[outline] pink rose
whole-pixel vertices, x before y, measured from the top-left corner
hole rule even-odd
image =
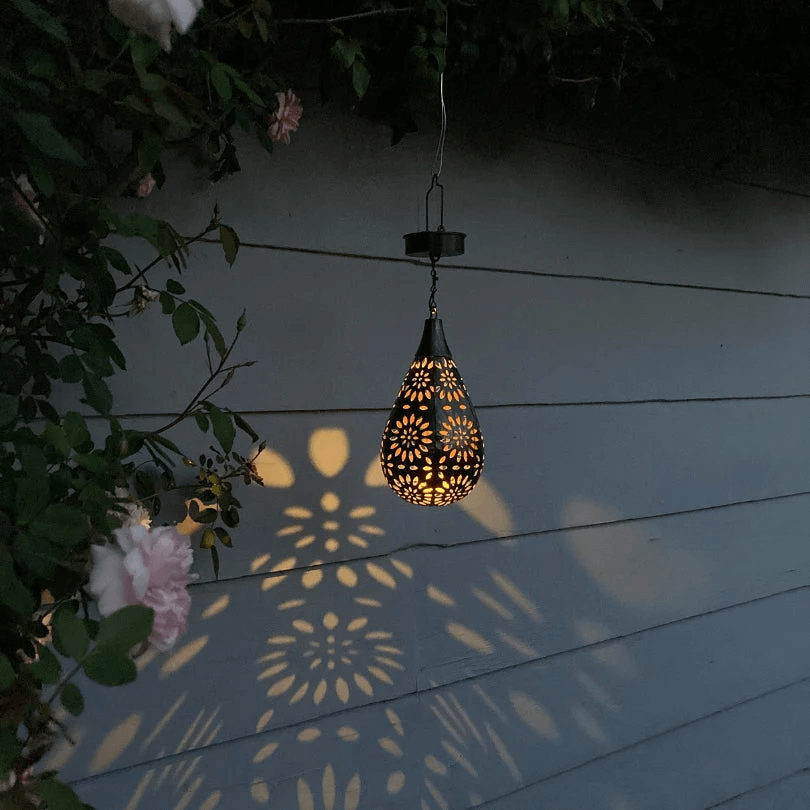
[[[145,198],[153,191],[156,186],[156,181],[150,172],[140,180],[140,181],[136,191],[136,196],[140,198]]]
[[[283,141],[288,145],[290,141],[290,132],[297,130],[299,121],[303,112],[303,108],[298,97],[293,94],[291,89],[285,93],[281,92],[276,93],[279,106],[276,112],[271,115],[269,120],[268,135],[275,142]]]
[[[100,615],[106,616],[127,605],[140,604],[153,608],[155,614],[153,630],[149,640],[158,649],[165,650],[171,647],[185,630],[190,608],[190,597],[187,590],[193,558],[189,538],[180,534],[175,527],[161,527],[150,529],[140,524],[115,530],[116,545],[92,546],[93,566],[88,589],[97,598]]]

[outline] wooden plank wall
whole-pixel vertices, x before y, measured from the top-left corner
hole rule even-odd
[[[427,511],[399,501],[383,484],[375,458],[385,416],[417,343],[426,307],[429,273],[402,258],[401,233],[417,228],[433,145],[432,128],[390,149],[385,130],[308,106],[299,133],[271,159],[247,143],[241,174],[211,188],[182,161],[170,171],[170,186],[143,204],[192,234],[205,222],[215,199],[246,245],[230,270],[216,244],[196,247],[184,284],[228,325],[246,306],[249,320],[238,358],[261,360],[223,392],[221,402],[245,414],[271,447],[262,469],[268,486],[244,491],[244,522],[215,582],[202,557],[188,634],[171,656],[146,655],[137,684],[125,689],[94,689],[87,713],[71,727],[76,746],[59,745],[50,760],[98,810],[282,808],[286,810],[422,809],[696,810],[806,807],[810,761],[810,464],[809,202],[804,196],[675,172],[585,149],[524,138],[477,150],[452,133],[445,162],[448,226],[469,232],[468,254],[440,271],[439,303],[451,347],[478,408],[488,448],[484,480],[458,507]],[[115,399],[134,424],[157,424],[182,407],[204,370],[202,351],[177,347],[167,319],[152,310],[123,324],[125,345],[141,347]],[[182,436],[193,449],[205,442],[190,426]]]

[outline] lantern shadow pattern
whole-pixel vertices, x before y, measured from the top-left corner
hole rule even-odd
[[[582,665],[568,673],[568,699],[548,709],[548,698],[529,683],[492,693],[489,684],[496,671],[460,688],[428,681],[422,714],[403,710],[414,690],[411,648],[394,622],[403,598],[418,594],[424,607],[442,616],[444,644],[484,658],[506,651],[528,665],[544,655],[542,629],[564,620],[554,607],[550,616],[535,603],[532,590],[506,566],[477,567],[470,578],[423,579],[408,557],[395,554],[374,559],[339,559],[347,550],[374,552],[374,542],[385,537],[387,525],[372,502],[348,498],[336,479],[347,471],[351,451],[347,432],[340,427],[317,427],[303,442],[318,485],[295,488],[302,475],[274,450],[275,479],[286,491],[270,550],[255,557],[251,565],[250,600],[209,584],[211,599],[199,609],[197,621],[217,620],[217,629],[200,635],[201,624],[192,625],[192,637],[169,658],[144,661],[163,683],[167,707],[164,716],[129,714],[104,736],[96,750],[93,774],[116,764],[116,749],[134,749],[153,761],[121,808],[135,810],[155,803],[207,810],[220,805],[219,783],[208,789],[198,778],[208,774],[195,750],[238,737],[251,739],[253,772],[246,787],[253,802],[307,810],[373,807],[386,795],[397,805],[416,784],[422,810],[455,806],[459,795],[472,804],[491,799],[487,784],[498,772],[505,788],[520,784],[526,773],[521,757],[526,732],[552,746],[571,734],[583,734],[595,742],[608,743],[610,719],[622,710],[605,677],[636,678],[640,674],[631,654],[616,647],[601,647],[590,653],[595,670]],[[253,670],[239,674],[258,686],[254,728],[232,730],[225,710],[198,709],[189,696],[202,693],[201,673],[174,681],[203,650],[212,649],[249,601],[259,618],[244,629],[265,627],[264,637],[253,638]],[[479,506],[463,512],[495,533],[511,530],[511,514],[493,487],[485,485]],[[611,635],[603,623],[569,619],[570,634],[586,645]],[[361,477],[364,487],[380,487],[379,462],[372,458]],[[290,785],[280,775],[295,763],[309,763]],[[510,555],[522,541],[487,546]],[[350,541],[350,533],[366,539],[368,550]],[[224,807],[241,806],[227,789]],[[174,758],[171,768],[158,761],[168,754]],[[243,695],[240,704],[245,709],[254,698]],[[294,716],[280,711],[284,707],[297,709]],[[382,760],[367,756],[371,747]],[[328,723],[315,718],[330,714]],[[340,545],[332,552],[330,538]]]

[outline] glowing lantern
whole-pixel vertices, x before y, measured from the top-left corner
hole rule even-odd
[[[390,487],[403,499],[417,505],[442,506],[459,501],[471,492],[482,472],[484,457],[483,438],[473,406],[445,339],[442,322],[437,316],[435,297],[437,277],[436,263],[440,257],[461,255],[464,250],[464,234],[445,231],[443,227],[443,189],[435,174],[426,199],[426,221],[430,192],[437,187],[441,190],[441,219],[439,229],[405,235],[407,255],[431,259],[432,283],[429,305],[430,316],[425,322],[422,338],[413,361],[403,382],[383,433],[380,456],[383,473]]]

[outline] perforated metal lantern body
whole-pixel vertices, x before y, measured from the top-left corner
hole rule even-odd
[[[401,387],[384,430],[381,445],[381,465],[386,480],[395,493],[410,503],[427,506],[443,506],[459,501],[470,493],[481,475],[484,459],[484,444],[479,424],[467,391],[447,345],[440,318],[427,318],[419,348]]]

